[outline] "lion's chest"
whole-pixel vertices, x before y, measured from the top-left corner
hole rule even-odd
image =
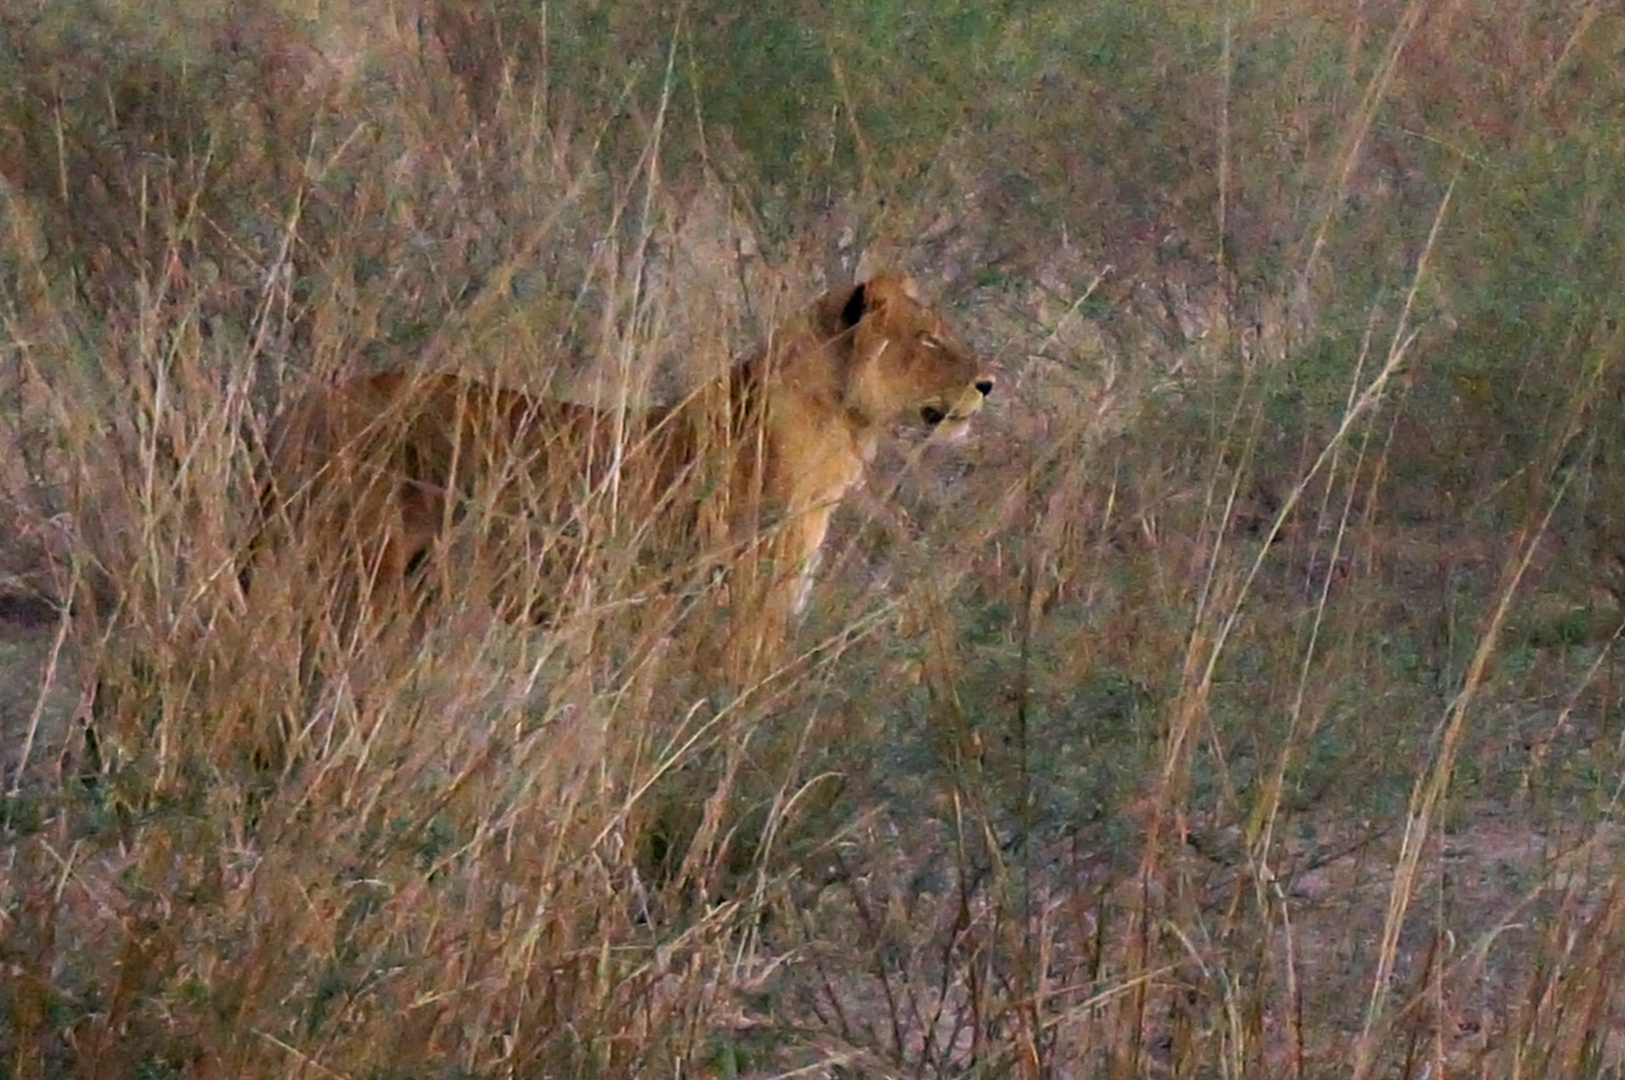
[[[823,506],[831,507],[863,478],[866,462],[860,445],[846,425],[837,423],[824,425],[780,424],[774,434],[774,451],[769,466],[770,490],[783,511],[794,514]]]

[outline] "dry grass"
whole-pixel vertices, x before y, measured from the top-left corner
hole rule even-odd
[[[1621,1068],[1618,628],[1621,202],[1613,16],[1523,3],[1376,4],[1330,17],[1294,4],[1226,19],[1177,3],[1144,16],[1056,3],[1000,25],[836,13],[827,32],[849,60],[815,64],[833,99],[781,146],[755,129],[782,97],[719,92],[746,24],[709,6],[675,28],[636,4],[597,8],[358,5],[314,19],[270,3],[156,19],[114,0],[0,15],[0,302],[0,750],[0,1059],[11,1076],[1617,1076]],[[611,544],[555,585],[568,601],[547,628],[514,627],[444,589],[423,619],[343,619],[329,583],[298,576],[240,593],[266,423],[301,391],[343,373],[405,364],[602,402],[664,397],[713,373],[860,256],[933,274],[971,336],[1007,362],[994,414],[966,447],[897,446],[840,524],[789,666],[741,689],[701,662],[722,619],[704,582],[666,582]],[[762,16],[763,55],[807,64],[809,39]],[[932,79],[862,61],[878,41],[921,51]],[[514,573],[495,545],[469,544],[467,583]],[[80,722],[94,717],[98,761],[87,780]],[[1029,77],[996,83],[987,56]]]

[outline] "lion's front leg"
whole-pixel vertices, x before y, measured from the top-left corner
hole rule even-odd
[[[783,665],[793,628],[809,602],[821,548],[829,524],[830,510],[817,507],[786,519],[756,543],[753,555],[742,567],[746,580],[735,582],[734,617],[729,628],[730,674],[741,686],[762,681]]]

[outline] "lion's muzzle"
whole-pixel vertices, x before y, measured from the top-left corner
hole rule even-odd
[[[973,382],[973,390],[962,394],[956,402],[944,405],[932,404],[923,406],[920,411],[921,419],[927,427],[936,428],[948,421],[963,422],[968,420],[979,411],[986,397],[991,394],[995,384],[993,378],[985,377]]]

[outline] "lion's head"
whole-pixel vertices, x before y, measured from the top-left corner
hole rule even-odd
[[[922,300],[915,281],[902,274],[879,274],[845,292],[840,290],[826,298],[826,316],[851,335],[849,366],[845,378],[844,405],[870,423],[884,425],[911,424],[951,438],[963,433],[971,417],[979,411],[995,383],[994,373],[953,339],[936,314]]]

